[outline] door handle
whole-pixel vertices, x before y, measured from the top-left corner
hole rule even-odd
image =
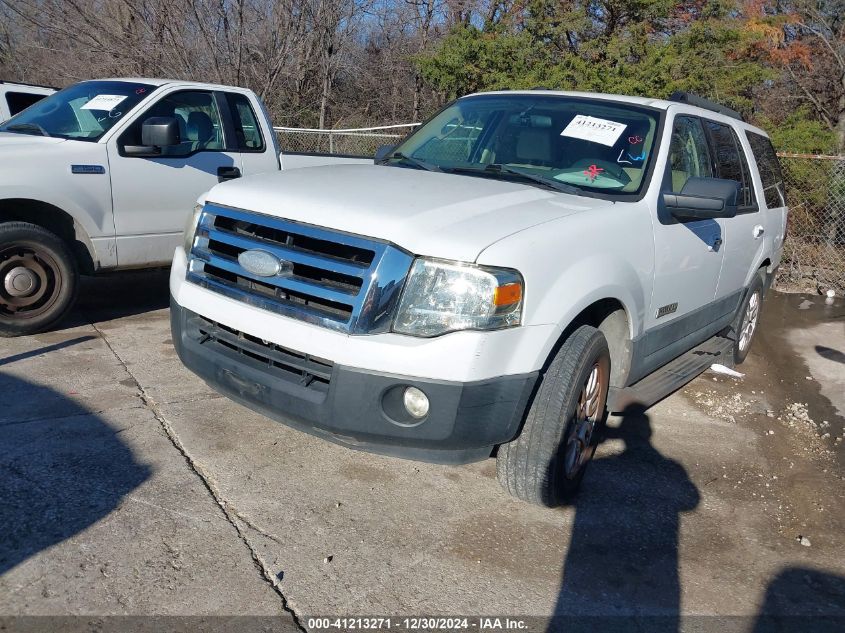
[[[222,182],[233,179],[241,177],[241,172],[239,168],[231,166],[222,166],[217,169],[218,182]]]
[[[764,227],[761,225],[756,225],[753,229],[753,235],[755,239],[757,239],[761,237],[764,233]]]

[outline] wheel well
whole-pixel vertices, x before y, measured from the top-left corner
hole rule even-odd
[[[606,298],[592,304],[583,310],[571,321],[562,334],[549,358],[553,358],[559,348],[574,330],[583,325],[588,325],[599,329],[604,335],[607,341],[611,357],[611,368],[610,385],[616,387],[623,387],[630,371],[631,357],[631,341],[628,315],[623,305],[618,299]]]
[[[37,200],[12,198],[0,200],[0,222],[17,221],[28,222],[42,227],[55,234],[68,244],[77,261],[80,272],[84,274],[93,273],[95,268],[92,248],[85,232],[74,220],[72,216],[56,206]]]

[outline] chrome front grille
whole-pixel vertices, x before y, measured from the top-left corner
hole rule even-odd
[[[355,334],[384,332],[389,328],[394,307],[413,259],[412,255],[388,243],[305,224],[208,203],[201,213],[190,254],[187,277],[189,281],[229,297],[273,312],[333,329]],[[238,260],[238,255],[249,250],[265,251],[290,264],[284,271],[272,276],[260,276],[245,270]]]

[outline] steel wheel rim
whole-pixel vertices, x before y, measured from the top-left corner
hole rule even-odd
[[[739,346],[740,351],[745,351],[748,347],[755,331],[758,318],[760,305],[759,296],[759,292],[755,291],[750,298],[745,313],[740,331]]]
[[[62,288],[62,279],[58,264],[54,258],[42,250],[23,244],[13,243],[0,248],[0,315],[17,319],[30,319],[42,315],[54,305]],[[19,279],[25,278],[32,281],[32,287],[24,290],[15,287]]]
[[[596,360],[582,386],[576,406],[568,426],[569,429],[565,444],[563,459],[564,465],[564,474],[567,479],[574,479],[592,455],[592,444],[593,434],[602,414],[603,402],[603,396],[607,379],[607,369],[600,360]]]

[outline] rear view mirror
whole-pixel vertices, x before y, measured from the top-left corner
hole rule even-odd
[[[680,193],[664,192],[663,201],[668,211],[677,219],[681,221],[689,221],[720,218],[731,218],[736,216],[739,187],[739,183],[733,180],[713,178],[706,178],[694,177],[688,179]]]
[[[379,161],[386,158],[393,153],[396,147],[395,145],[380,145],[376,150],[374,160]]]

